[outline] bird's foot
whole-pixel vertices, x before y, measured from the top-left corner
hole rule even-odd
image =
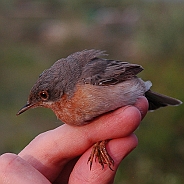
[[[106,149],[107,140],[103,140],[105,141],[100,141],[94,144],[89,158],[87,163],[90,163],[90,170],[91,170],[93,162],[93,159],[95,159],[95,162],[97,158],[98,160],[98,161],[101,165],[103,170],[104,166],[104,163],[105,165],[106,163],[113,172],[112,166],[114,166],[114,161],[109,155]]]

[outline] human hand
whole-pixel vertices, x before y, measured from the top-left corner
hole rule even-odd
[[[136,136],[133,134],[134,130],[138,127],[141,120],[146,114],[148,108],[148,104],[145,97],[141,97],[134,106],[128,106],[120,108],[115,111],[105,114],[97,118],[91,123],[87,125],[79,127],[70,126],[65,124],[53,130],[48,131],[39,135],[33,140],[17,155],[10,153],[6,153],[0,157],[0,183],[5,184],[16,184],[14,183],[23,184],[30,184],[34,183],[38,184],[61,183],[99,183],[104,184],[109,183],[113,183],[114,177],[117,169],[122,159],[134,149],[138,144]],[[101,165],[97,162],[94,162],[91,171],[90,170],[87,161],[91,151],[91,146],[98,141],[107,139],[111,139],[106,146],[108,152],[114,161],[114,166],[113,168],[115,171],[111,171],[107,165],[102,171]]]

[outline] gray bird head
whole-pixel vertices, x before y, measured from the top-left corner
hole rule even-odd
[[[45,107],[49,107],[52,103],[59,100],[63,94],[63,93],[65,86],[64,82],[62,79],[61,72],[58,71],[58,69],[52,66],[50,69],[46,70],[41,74],[36,82],[33,86],[31,90],[29,95],[28,100],[25,106],[24,106],[18,111],[17,115],[21,114],[22,113],[31,108],[35,108],[39,106]]]

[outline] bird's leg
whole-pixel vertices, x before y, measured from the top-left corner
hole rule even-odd
[[[90,171],[92,166],[93,160],[95,157],[95,162],[97,158],[98,160],[98,161],[101,165],[103,170],[104,166],[104,164],[107,164],[111,170],[113,170],[111,166],[115,165],[114,164],[114,161],[113,160],[109,155],[106,149],[106,147],[105,147],[108,141],[109,140],[102,140],[104,141],[100,141],[94,144],[89,158],[88,161],[90,164]]]

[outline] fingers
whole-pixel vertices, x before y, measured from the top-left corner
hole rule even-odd
[[[86,161],[90,155],[91,149],[88,149],[81,157],[76,164],[74,168],[70,177],[69,183],[75,184],[80,183],[99,183],[104,184],[109,183],[113,183],[113,182],[118,166],[123,158],[129,153],[136,147],[138,142],[136,136],[132,134],[132,135],[123,138],[115,139],[109,141],[106,147],[108,152],[112,157],[114,161],[115,165],[113,166],[114,171],[110,170],[107,166],[103,170],[101,166],[98,162],[94,162],[91,171],[90,171],[89,167],[90,166],[86,164]]]
[[[87,125],[79,127],[74,127],[66,125],[61,126],[54,130],[49,131],[42,134],[35,138],[25,149],[20,152],[19,156],[20,156],[34,167],[50,180],[51,182],[55,180],[61,170],[69,160],[80,155],[85,152],[88,148],[96,142],[100,140],[120,138],[121,137],[125,137],[130,134],[138,127],[141,120],[141,114],[137,107],[129,106],[128,107],[124,107],[95,119],[93,122]],[[139,107],[142,107],[139,102]]]
[[[140,112],[142,116],[142,120],[144,118],[148,110],[149,106],[148,101],[146,97],[143,96],[139,98],[134,105],[136,107],[137,107]]]
[[[22,183],[31,184],[33,183],[44,184],[51,183],[47,179],[34,168],[21,158],[14,154],[5,154],[0,157],[0,183],[4,184],[9,183],[7,184]],[[89,168],[86,163],[87,157],[88,159],[90,152],[90,148],[79,160],[76,165],[70,177],[70,183],[86,183],[87,180],[91,183],[110,183],[110,181],[113,181],[116,171],[113,172],[107,168],[102,170],[100,165],[95,163],[91,171],[90,172]],[[118,165],[125,156],[133,149],[137,146],[137,138],[133,135],[123,138],[111,140],[107,145],[107,150],[112,155],[115,162],[115,166],[114,169],[116,170]],[[66,178],[66,171],[54,183],[68,183],[68,178]],[[64,182],[64,178],[67,180]],[[68,172],[68,177],[70,175]]]
[[[50,184],[50,182],[40,173],[33,167],[21,158],[14,154],[8,153],[5,154],[0,156],[0,183],[3,184],[16,184],[14,183],[23,184],[34,184],[32,183],[41,184]]]

